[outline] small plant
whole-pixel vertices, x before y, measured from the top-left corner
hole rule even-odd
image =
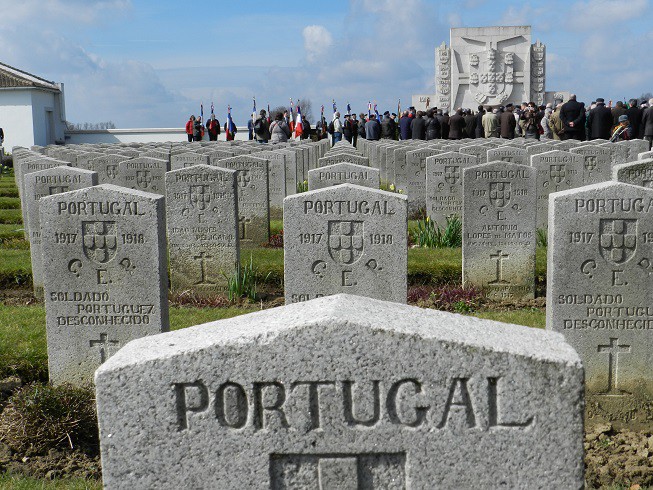
[[[401,189],[397,189],[397,188],[394,183],[390,183],[386,181],[381,181],[380,186],[380,190],[401,194],[403,194],[404,191]]]
[[[417,229],[413,233],[413,240],[419,247],[432,248],[461,247],[462,241],[462,222],[458,216],[454,215],[446,218],[446,225],[443,229],[428,217],[418,220],[417,225]]]
[[[303,182],[298,182],[296,187],[297,191],[297,193],[301,193],[306,192],[309,190],[308,187],[308,181],[304,180]]]
[[[256,301],[257,291],[256,271],[253,265],[253,259],[251,255],[249,263],[242,264],[236,264],[234,276],[227,277],[228,283],[228,297],[229,301],[234,302],[242,298],[246,298],[252,301]]]
[[[16,452],[27,454],[43,454],[51,449],[82,449],[93,453],[97,453],[98,434],[94,392],[91,388],[80,388],[69,385],[56,386],[34,383],[24,387],[12,395],[0,417],[0,441],[6,444]]]
[[[547,247],[548,241],[548,237],[547,230],[538,228],[536,231],[536,246],[539,247]]]
[[[268,241],[268,242],[263,244],[263,247],[268,248],[283,248],[284,244],[284,239],[283,230],[281,230],[280,233],[275,234],[271,235]]]

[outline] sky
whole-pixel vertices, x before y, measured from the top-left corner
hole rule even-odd
[[[537,1],[457,0],[367,0],[291,1],[217,0],[191,3],[165,0],[0,0],[2,19],[0,30],[0,61],[52,81],[65,83],[66,119],[74,123],[112,122],[119,128],[183,127],[190,114],[199,114],[201,102],[207,117],[213,101],[217,118],[224,121],[229,104],[236,124],[245,125],[256,97],[257,109],[289,105],[289,98],[311,100],[313,123],[323,103],[329,116],[333,98],[341,112],[349,102],[355,112],[366,112],[368,101],[376,101],[380,112],[410,105],[412,94],[434,94],[435,47],[449,38],[449,28],[503,25],[532,25],[532,43],[539,39],[547,46],[547,91],[562,90],[578,93],[579,100],[590,101],[598,97],[617,101],[653,92],[653,65],[650,61],[653,33],[650,27],[653,0],[541,0]]]

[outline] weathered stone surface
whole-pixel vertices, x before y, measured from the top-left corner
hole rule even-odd
[[[548,216],[549,194],[555,192],[581,186],[583,173],[584,160],[581,155],[563,151],[556,150],[531,156],[531,165],[537,172],[537,228],[542,229],[546,229],[548,225]]]
[[[464,169],[479,163],[477,157],[457,152],[448,152],[426,158],[427,167],[426,172],[426,206],[427,215],[441,227],[444,228],[448,217],[455,216],[462,217],[463,197],[463,173]]]
[[[167,271],[164,206],[164,197],[107,184],[42,198],[40,204],[41,238],[42,242],[49,374],[52,382],[57,384],[67,382],[78,385],[90,382],[97,367],[130,340],[168,330]]]
[[[525,148],[519,148],[511,146],[500,146],[502,147],[488,149],[487,154],[487,162],[498,161],[527,165],[529,164],[527,154]]]
[[[239,156],[220,160],[215,164],[219,167],[237,170],[239,223],[239,238],[241,248],[253,248],[269,241],[269,222],[270,218],[269,191],[268,160],[244,154]]]
[[[167,160],[148,157],[138,157],[118,163],[118,175],[115,181],[118,185],[128,188],[161,195],[165,195],[165,174],[169,169],[169,164]],[[153,152],[146,152],[150,154]]]
[[[239,261],[238,220],[236,171],[207,165],[196,165],[188,168],[167,172],[166,177],[166,215],[171,285],[171,290],[177,293],[187,291],[198,297],[209,297],[224,293],[227,288],[228,279],[233,275]]]
[[[333,165],[317,168],[309,171],[308,184],[311,191],[345,183],[349,183],[371,188],[378,189],[380,184],[380,170],[375,168],[349,163],[338,163]]]
[[[487,163],[487,147],[479,144],[473,144],[471,145],[461,146],[458,151],[463,154],[467,154],[476,157],[477,161],[477,164],[482,164]]]
[[[349,151],[347,152],[330,152],[326,155],[318,159],[318,167],[322,167],[332,165],[339,163],[351,163],[363,166],[369,166],[369,159],[354,152]]]
[[[613,166],[613,180],[630,184],[649,188],[653,188],[653,158],[649,159]]]
[[[407,216],[406,197],[395,193],[371,189],[351,184],[342,185],[290,196],[284,200],[284,279],[286,304],[343,292],[403,303],[407,300]]]
[[[583,488],[583,370],[578,356],[560,334],[348,295],[338,295],[180,330],[131,342],[96,372],[96,383],[104,484],[107,488],[325,489],[454,488]]]
[[[170,158],[171,164],[170,166],[171,170],[176,170],[196,165],[210,165],[210,156],[191,152],[185,152],[183,153],[173,154]]]
[[[548,247],[547,298],[547,329],[561,332],[581,357],[586,371],[585,381],[587,404],[586,423],[593,424],[609,421],[618,427],[652,430],[651,401],[653,397],[653,343],[651,335],[653,328],[653,273],[653,190],[618,182],[608,182],[553,194],[551,199]]]
[[[285,154],[279,151],[261,151],[256,153],[256,157],[266,159],[268,163],[269,193],[270,219],[281,219],[283,210],[283,199],[288,195],[288,188],[292,189],[291,195],[296,192],[296,175],[291,172],[290,176],[287,173]]]
[[[536,170],[531,167],[500,162],[490,163],[465,169],[463,184],[464,205],[463,212],[463,284],[482,287],[488,297],[499,300],[529,299],[534,297],[535,254],[536,248],[535,209]]]
[[[406,187],[405,191],[408,198],[408,203],[409,213],[415,213],[420,209],[426,207],[426,158],[443,153],[442,151],[426,147],[412,150],[406,152],[405,160],[406,164]]]
[[[39,216],[40,199],[43,197],[93,186],[98,184],[98,174],[89,170],[64,166],[58,166],[24,175],[26,212],[27,220],[24,224],[29,233],[33,285],[35,296],[43,298],[43,262],[41,240],[41,226]]]
[[[595,145],[588,144],[575,147],[569,151],[573,154],[578,154],[583,156],[582,185],[588,185],[605,181],[610,180],[612,172],[612,154],[608,149]]]
[[[125,161],[130,157],[120,154],[106,154],[90,160],[86,169],[97,172],[100,185],[101,184],[115,184],[118,176],[118,166],[120,162]]]

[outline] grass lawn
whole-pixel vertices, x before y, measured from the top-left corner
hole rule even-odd
[[[97,480],[73,479],[66,479],[49,481],[20,476],[14,476],[7,474],[0,474],[0,488],[4,489],[21,490],[101,490],[102,486],[101,482]]]
[[[0,209],[0,224],[22,224],[22,214],[20,209]]]
[[[20,209],[20,199],[17,197],[6,197],[2,196],[4,197],[0,197],[0,209]]]

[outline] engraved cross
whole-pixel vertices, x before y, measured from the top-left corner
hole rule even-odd
[[[200,262],[200,269],[201,273],[200,280],[194,284],[197,285],[208,284],[216,284],[206,279],[206,273],[205,260],[214,258],[212,256],[207,254],[206,252],[202,251],[196,256],[193,257]]]
[[[618,381],[618,358],[619,354],[631,353],[631,346],[629,345],[619,344],[618,338],[610,338],[610,342],[609,345],[598,345],[598,353],[608,353],[608,387],[606,394],[618,395],[623,393],[618,389],[617,385]]]
[[[504,280],[502,276],[503,272],[503,267],[502,263],[504,259],[508,259],[509,255],[504,253],[499,249],[496,254],[491,254],[490,258],[496,260],[496,279],[487,283],[492,285],[497,284],[509,284],[509,282]]]
[[[100,333],[100,340],[90,340],[90,347],[99,347],[100,359],[101,363],[104,363],[110,355],[109,351],[112,346],[117,346],[120,342],[113,340],[108,340],[108,333]]]
[[[240,239],[243,240],[249,240],[247,231],[249,227],[247,226],[251,223],[251,219],[244,216],[241,216],[239,220],[240,228]]]

